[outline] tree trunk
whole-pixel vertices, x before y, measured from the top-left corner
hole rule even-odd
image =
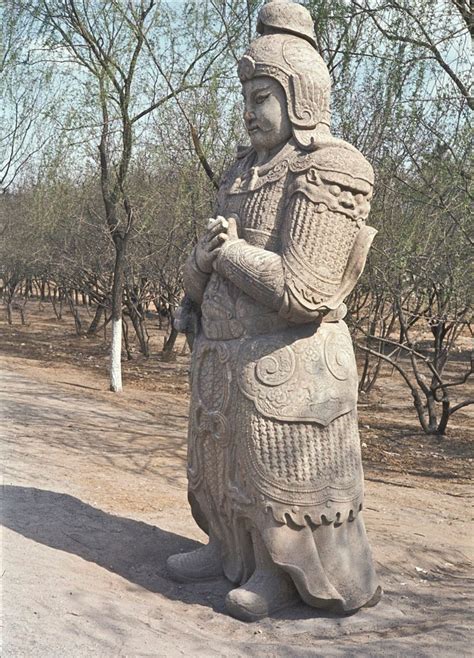
[[[40,285],[40,301],[43,302],[45,301],[46,297],[45,293],[46,283],[44,279],[42,279]]]
[[[130,301],[127,305],[129,314],[139,343],[141,353],[147,358],[149,357],[149,336],[147,330],[143,312],[142,309],[137,310]]]
[[[178,332],[175,328],[173,324],[171,324],[171,330],[170,334],[165,341],[163,349],[163,353],[168,354],[169,354],[173,351],[176,340],[178,336]]]
[[[450,416],[450,402],[445,393],[444,392],[445,398],[442,402],[442,408],[441,417],[437,428],[437,432],[441,437],[445,434],[447,426]]]
[[[89,327],[86,332],[87,336],[91,336],[95,334],[98,330],[100,321],[104,312],[104,306],[98,305],[96,309],[95,314]]]
[[[129,336],[128,325],[126,321],[124,316],[122,316],[122,330],[123,342],[127,356],[128,361],[133,359],[132,354],[129,342]]]
[[[26,326],[27,322],[26,315],[26,308],[27,298],[25,298],[23,302],[19,305],[19,309],[21,320],[21,322],[22,326]]]
[[[112,291],[112,337],[110,359],[110,390],[113,392],[122,392],[121,354],[122,344],[122,304],[123,276],[126,248],[126,239],[116,233],[114,236],[115,254],[115,261]]]
[[[122,344],[122,319],[113,317],[112,320],[112,335],[110,359],[110,390],[114,392],[122,392],[121,354]]]
[[[107,318],[107,313],[105,313],[105,320],[102,326],[103,326],[103,336],[104,344],[108,343],[107,342],[107,327],[108,323],[112,320],[112,315],[109,316],[109,318]]]
[[[59,300],[57,303],[56,298],[56,290],[51,298],[52,306],[57,319],[58,320],[62,320],[62,300],[61,296],[59,296]]]
[[[73,291],[67,291],[65,293],[70,310],[74,320],[76,333],[79,337],[82,333],[82,323],[76,301],[76,296],[73,297]]]

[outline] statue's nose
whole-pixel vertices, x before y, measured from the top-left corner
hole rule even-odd
[[[245,110],[244,113],[244,119],[246,122],[250,122],[251,120],[255,119],[255,114],[253,111],[249,110]]]

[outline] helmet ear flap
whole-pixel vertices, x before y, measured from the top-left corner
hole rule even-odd
[[[288,81],[289,91],[289,95],[291,98],[291,109],[290,120],[295,127],[302,127],[311,128],[316,126],[317,122],[315,100],[315,89],[312,79],[302,77],[298,74],[291,74]]]
[[[304,77],[298,74],[291,74],[288,79],[287,98],[288,111],[293,130],[294,139],[303,150],[311,151],[316,149],[319,143],[329,135],[330,116],[329,107],[330,88],[325,89],[318,86],[314,80],[309,77]]]

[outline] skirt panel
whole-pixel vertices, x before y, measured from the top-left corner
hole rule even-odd
[[[234,583],[244,583],[256,568],[250,532],[259,532],[274,562],[290,574],[303,600],[314,607],[335,607],[345,612],[360,607],[372,598],[377,588],[375,572],[360,510],[363,503],[363,478],[356,410],[352,410],[337,417],[325,426],[314,422],[283,421],[263,416],[238,386],[238,356],[242,341],[209,341],[197,340],[193,355],[188,453],[189,497],[194,518],[202,530],[222,541],[225,575]]]

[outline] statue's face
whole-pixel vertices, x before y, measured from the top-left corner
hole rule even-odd
[[[291,124],[288,114],[285,93],[283,87],[274,79],[262,76],[245,81],[242,85],[244,101],[244,121],[253,147],[257,153],[268,152],[285,143],[290,139],[292,132]]]

